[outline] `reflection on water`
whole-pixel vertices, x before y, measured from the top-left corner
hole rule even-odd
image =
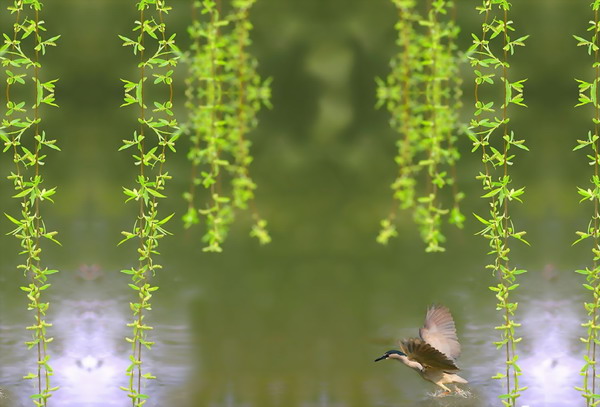
[[[123,376],[128,360],[121,343],[125,316],[121,315],[116,307],[120,301],[128,301],[124,298],[115,298],[111,300],[94,300],[90,301],[80,300],[65,300],[56,305],[57,311],[54,325],[57,333],[56,341],[61,345],[53,365],[56,372],[56,380],[61,386],[61,390],[54,397],[60,405],[77,404],[93,406],[107,405],[113,407],[119,407],[124,404],[117,401],[123,399],[123,394],[115,384],[123,384]]]
[[[52,299],[54,311],[52,316],[54,341],[51,345],[51,365],[55,372],[52,383],[61,387],[51,398],[52,405],[58,406],[89,407],[123,407],[132,405],[124,391],[118,387],[126,385],[125,371],[129,361],[130,345],[123,339],[130,333],[125,325],[131,317],[127,314],[129,299],[124,292],[114,296],[119,284],[115,279],[90,277],[88,273],[79,276],[70,282],[62,282],[67,295]],[[155,341],[152,352],[148,351],[143,358],[144,372],[150,372],[159,377],[144,391],[158,400],[170,399],[170,393],[177,390],[188,376],[191,366],[188,359],[190,342],[188,325],[181,323],[180,318],[154,323]],[[34,390],[30,381],[25,382],[20,379],[27,367],[35,364],[34,360],[27,364],[22,362],[31,360],[32,352],[27,351],[23,343],[26,334],[22,326],[0,326],[1,352],[0,362],[2,366],[0,382],[14,393],[10,406],[29,405],[28,397]],[[86,265],[81,270],[88,270]]]
[[[579,372],[583,364],[584,345],[577,338],[586,333],[580,325],[583,314],[582,302],[575,302],[572,297],[566,298],[554,293],[554,299],[549,299],[553,293],[545,293],[544,299],[529,301],[523,304],[523,335],[527,340],[524,345],[521,366],[524,371],[524,384],[528,386],[528,390],[523,396],[523,402],[532,406],[558,407],[584,405],[582,397],[574,388],[583,382]]]
[[[518,346],[519,362],[524,374],[520,379],[520,384],[528,387],[520,399],[520,405],[552,407],[584,405],[583,398],[573,387],[581,384],[580,370],[583,364],[582,356],[584,348],[578,338],[583,332],[580,325],[582,316],[582,299],[573,293],[577,288],[574,276],[563,275],[560,285],[557,278],[547,279],[547,274],[534,272],[527,298],[519,302],[518,322],[523,323],[518,332],[524,339]],[[465,353],[469,355],[464,368],[469,372],[471,385],[479,393],[486,394],[486,398],[490,404],[495,394],[499,393],[501,381],[489,379],[503,363],[502,352],[496,352],[490,348],[490,342],[497,339],[491,335],[489,323],[477,325],[469,323],[466,328],[465,337]],[[474,354],[470,347],[479,347]],[[485,344],[480,343],[482,339],[487,339]],[[570,283],[565,286],[565,279]]]
[[[247,230],[232,230],[223,256],[200,255],[199,237],[183,231],[173,218],[172,235],[161,248],[161,263],[165,264],[151,317],[155,346],[145,359],[146,367],[159,378],[149,385],[150,407],[346,407],[497,407],[503,383],[490,379],[504,362],[492,344],[497,338],[494,295],[486,289],[492,279],[482,266],[486,243],[473,234],[479,226],[468,218],[464,233],[449,235],[446,254],[426,255],[409,218],[403,218],[398,240],[385,249],[374,243],[378,219],[387,214],[394,172],[394,141],[385,111],[374,112],[374,77],[386,74],[396,35],[393,28],[397,16],[391,2],[331,1],[260,0],[253,12],[255,47],[264,76],[274,76],[274,111],[265,112],[255,141],[253,174],[260,188],[258,205],[272,229],[273,243],[264,249],[247,240]],[[48,177],[55,178],[61,192],[56,205],[48,208],[48,223],[61,232],[64,252],[48,250],[60,272],[48,293],[51,306],[52,363],[60,389],[52,398],[53,407],[118,407],[131,405],[122,390],[130,347],[125,341],[131,295],[118,271],[135,257],[133,248],[124,255],[114,247],[121,230],[128,228],[136,213],[126,214],[119,191],[136,171],[115,151],[133,119],[116,112],[119,79],[133,67],[130,58],[112,52],[106,40],[129,29],[132,10],[121,0],[98,2],[55,0],[47,9],[48,21],[61,21],[61,46],[46,61],[61,76],[62,106],[48,124],[48,133],[59,136],[65,159],[48,165]],[[537,45],[515,62],[515,76],[532,78],[531,109],[515,122],[527,137],[543,134],[529,159],[515,166],[515,177],[527,185],[530,197],[517,218],[531,224],[532,241],[544,260],[578,264],[582,259],[566,249],[571,243],[567,236],[588,218],[570,196],[588,167],[567,154],[575,143],[564,134],[585,134],[588,122],[571,114],[570,73],[577,61],[575,46],[563,44],[560,53]],[[536,259],[514,256],[529,270],[519,289],[520,352],[524,386],[522,404],[534,407],[580,406],[584,403],[572,387],[579,383],[582,360],[580,283],[570,271],[555,274],[536,271]],[[428,304],[442,302],[453,310],[464,352],[459,361],[472,397],[429,397],[434,386],[399,364],[376,365],[372,361],[401,337],[416,335]],[[28,339],[26,301],[18,287],[24,280],[15,270],[17,243],[5,236],[0,247],[0,373],[0,407],[31,406],[32,383],[20,379],[36,362],[22,343]],[[574,8],[571,0],[515,3],[515,15],[527,22],[533,38],[546,39],[549,45],[568,40],[586,18],[587,7]],[[481,164],[468,160],[470,146],[464,146],[465,213],[481,212],[479,186],[473,179]],[[174,157],[168,205],[178,206],[177,199],[187,187],[185,147],[181,146],[179,163]],[[470,44],[469,29],[481,23],[475,13],[458,14],[465,19],[464,44]],[[108,266],[86,265],[73,274],[65,264],[98,261],[115,261]],[[189,13],[173,8],[184,38]],[[526,18],[547,7],[557,11],[538,19]],[[562,60],[539,64],[552,54]],[[15,204],[5,192],[3,205]],[[539,80],[546,75],[557,87]],[[177,217],[186,209],[174,206]]]
[[[27,394],[32,388],[29,381],[26,383],[20,378],[28,372],[22,371],[22,363],[30,359],[24,350],[25,346],[23,342],[29,338],[26,338],[23,326],[13,326],[0,324],[0,394],[0,407],[20,407],[22,404],[18,400],[19,396]]]
[[[327,385],[322,383],[322,389],[320,393],[315,401],[311,401],[303,402],[299,405],[302,407],[346,407],[350,405],[345,402],[332,400],[331,395],[327,389]]]
[[[491,344],[496,338],[493,323],[497,316],[492,309],[476,311],[466,303],[463,310],[458,304],[453,308],[463,349],[459,364],[469,384],[463,386],[468,393],[466,397],[458,395],[435,397],[433,385],[398,363],[386,363],[384,367],[372,364],[372,357],[388,344],[355,345],[354,352],[344,346],[345,338],[336,333],[330,338],[339,346],[329,346],[325,342],[315,347],[310,334],[297,325],[281,338],[290,344],[275,349],[263,341],[254,342],[251,330],[241,330],[241,321],[232,316],[226,317],[240,341],[231,340],[226,331],[218,331],[215,340],[224,342],[233,359],[217,362],[210,353],[222,353],[216,342],[212,342],[209,324],[204,326],[203,339],[198,344],[191,335],[192,326],[184,318],[166,313],[153,315],[155,328],[153,338],[156,342],[152,352],[146,352],[145,368],[159,377],[146,389],[152,398],[149,406],[174,405],[185,407],[207,406],[212,407],[288,407],[412,406],[431,407],[487,407],[497,404],[502,382],[490,378],[503,363],[502,352],[497,352]],[[124,392],[118,388],[127,380],[124,373],[129,352],[128,345],[123,339],[128,332],[125,326],[129,317],[126,292],[115,294],[116,281],[106,276],[97,279],[75,278],[69,283],[61,283],[72,295],[53,299],[55,342],[52,347],[53,365],[56,372],[54,383],[62,388],[52,397],[53,405],[63,407],[124,407],[130,405]],[[523,393],[520,406],[555,407],[582,405],[582,399],[573,387],[579,383],[582,347],[577,339],[580,332],[580,298],[573,297],[565,287],[577,286],[544,280],[540,272],[538,282],[533,272],[531,297],[520,303],[523,342],[519,346],[520,364],[523,369],[522,384],[530,388]],[[32,383],[20,380],[26,365],[31,367],[31,355],[22,344],[27,336],[21,325],[0,325],[0,381],[10,399],[0,398],[0,407],[27,406]],[[423,312],[418,317],[406,315],[397,319],[401,333],[398,337],[416,334]],[[303,353],[293,364],[284,363],[284,370],[277,366],[277,360],[290,361],[290,354]],[[301,335],[306,348],[293,348],[292,334]],[[320,318],[317,314],[297,309],[304,318]],[[358,338],[360,328],[357,324],[345,327]],[[252,354],[258,355],[260,367],[253,364]],[[182,296],[172,301],[182,301],[177,308],[185,308]],[[354,311],[338,309],[338,315],[344,319],[342,314]],[[198,372],[194,367],[196,361],[203,361]],[[332,294],[332,303],[344,301]],[[228,313],[223,309],[214,311],[222,316]],[[314,360],[322,360],[324,354],[327,362],[315,364]],[[198,345],[209,344],[214,352]],[[258,336],[269,336],[268,329]],[[384,314],[375,320],[386,320]]]
[[[578,338],[583,332],[580,325],[582,316],[582,297],[573,294],[577,288],[574,276],[568,275],[548,280],[544,274],[533,271],[528,282],[529,286],[527,298],[520,301],[518,320],[523,325],[518,331],[523,340],[519,345],[520,365],[523,371],[519,384],[529,387],[518,401],[520,406],[542,407],[585,406],[583,399],[574,387],[581,384],[580,370],[583,363],[582,357],[584,349]],[[498,332],[493,330],[493,323],[498,317],[487,310],[480,310],[476,313],[458,313],[459,338],[463,346],[463,353],[458,362],[470,384],[462,386],[468,388],[471,394],[468,398],[453,396],[434,398],[432,393],[426,394],[433,385],[418,379],[414,373],[400,365],[388,374],[394,374],[401,396],[392,393],[388,387],[387,391],[394,396],[375,399],[375,405],[404,406],[461,406],[485,407],[499,404],[496,396],[502,392],[504,382],[490,379],[502,368],[504,361],[502,351],[496,351],[492,344]]]
[[[224,394],[222,402],[214,402],[210,404],[210,407],[249,407],[253,404],[250,403],[240,402],[236,399],[235,391],[231,388]]]

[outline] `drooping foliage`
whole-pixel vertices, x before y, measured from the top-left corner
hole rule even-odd
[[[574,150],[586,149],[587,158],[593,169],[590,185],[586,188],[578,187],[578,192],[581,197],[581,202],[591,201],[593,206],[591,218],[586,230],[577,232],[578,239],[574,242],[588,241],[592,242],[592,262],[591,266],[575,271],[586,276],[586,280],[583,285],[590,293],[593,298],[584,304],[589,319],[581,325],[587,329],[587,335],[579,339],[586,345],[585,363],[581,370],[583,378],[582,386],[577,388],[585,399],[587,407],[600,405],[600,399],[597,395],[597,363],[596,348],[600,342],[598,321],[600,305],[600,252],[600,175],[599,171],[600,165],[600,103],[598,99],[598,85],[600,81],[600,59],[599,55],[600,45],[599,41],[600,27],[599,11],[600,7],[600,0],[595,0],[592,4],[593,18],[590,22],[588,30],[590,34],[588,38],[574,36],[578,42],[577,46],[584,46],[593,59],[592,66],[594,75],[590,80],[577,80],[579,89],[578,106],[590,105],[593,110],[592,122],[594,127],[588,133],[586,139],[578,140]]]
[[[164,18],[171,9],[165,0],[141,0],[135,4],[139,14],[134,25],[132,38],[120,34],[123,46],[130,47],[138,59],[138,77],[131,80],[122,80],[124,87],[124,106],[131,106],[138,110],[137,128],[129,138],[124,140],[120,150],[131,151],[134,164],[138,169],[134,187],[122,188],[127,200],[138,203],[139,211],[131,231],[122,231],[124,238],[120,243],[133,240],[137,242],[138,265],[121,271],[132,278],[129,284],[137,299],[129,304],[134,318],[128,325],[132,330],[131,337],[125,338],[131,345],[130,363],[127,368],[128,386],[122,388],[130,398],[134,407],[143,405],[149,397],[143,390],[143,379],[154,379],[155,375],[143,369],[142,354],[144,349],[150,350],[154,342],[149,339],[148,332],[154,328],[144,321],[151,308],[151,299],[158,286],[151,284],[151,278],[161,267],[156,261],[160,239],[170,234],[164,227],[173,215],[159,215],[159,201],[166,198],[165,188],[170,176],[166,168],[167,153],[175,151],[175,143],[180,134],[173,110],[173,69],[177,63],[179,51],[175,44],[175,34],[168,34]],[[151,86],[163,89],[162,98],[152,100],[148,95],[158,93],[149,91]]]
[[[254,221],[250,234],[258,239],[262,245],[270,242],[266,221],[259,216],[253,204],[256,186],[250,175],[249,167],[253,160],[250,150],[251,143],[247,136],[257,125],[257,114],[263,106],[270,107],[270,79],[263,80],[257,72],[258,61],[248,52],[252,25],[249,19],[249,10],[257,0],[233,0],[226,5],[214,0],[192,0],[193,21],[188,30],[193,43],[186,57],[189,69],[187,84],[187,108],[190,116],[184,129],[192,141],[188,157],[192,165],[190,188],[184,197],[188,203],[188,210],[182,219],[188,228],[204,219],[206,230],[203,239],[205,244],[204,251],[219,252],[238,211],[251,208]]]
[[[395,203],[393,210],[381,223],[381,230],[377,238],[378,242],[385,244],[397,234],[396,221],[398,210],[411,210],[429,252],[444,251],[442,225],[446,221],[462,228],[464,218],[458,206],[464,195],[458,190],[455,165],[460,156],[454,142],[465,127],[460,123],[458,111],[462,93],[460,87],[459,65],[462,59],[456,45],[459,30],[454,18],[455,2],[444,0],[431,1],[425,13],[420,12],[420,2],[413,0],[393,0],[399,14],[397,25],[399,53],[390,61],[392,70],[385,80],[377,78],[377,107],[385,105],[391,115],[390,126],[400,135],[397,144],[398,150],[395,160],[398,165],[398,173],[391,186]]]
[[[523,93],[525,80],[511,80],[509,59],[518,47],[523,46],[528,35],[514,38],[514,22],[509,18],[510,4],[507,0],[484,0],[477,9],[483,18],[481,33],[472,34],[473,42],[470,52],[470,61],[475,73],[475,112],[471,123],[469,135],[473,144],[473,151],[481,154],[483,168],[476,177],[481,183],[483,191],[482,197],[488,201],[488,211],[484,214],[475,216],[483,226],[479,234],[488,240],[492,262],[486,266],[499,282],[490,287],[497,299],[497,310],[501,313],[502,323],[495,327],[502,335],[495,345],[505,354],[505,368],[493,377],[505,382],[505,393],[499,397],[504,406],[516,406],[517,399],[525,388],[520,385],[519,378],[522,372],[518,362],[517,345],[521,340],[515,330],[521,325],[514,319],[518,305],[512,298],[518,285],[517,276],[527,271],[512,266],[510,261],[511,241],[516,240],[527,243],[524,237],[526,231],[517,231],[509,212],[510,202],[520,202],[525,187],[514,188],[510,169],[515,161],[517,151],[528,150],[523,140],[519,140],[510,128],[510,106],[525,106]],[[488,92],[483,96],[482,87],[488,87]]]
[[[36,351],[37,364],[24,378],[35,381],[37,393],[30,396],[35,406],[46,406],[56,387],[51,386],[52,368],[50,364],[49,345],[53,339],[47,330],[53,325],[46,320],[50,304],[45,296],[50,285],[48,277],[58,271],[44,266],[42,262],[42,248],[44,239],[56,243],[56,232],[48,229],[42,215],[43,204],[52,200],[57,188],[44,186],[44,169],[50,150],[59,150],[56,141],[48,136],[43,128],[44,118],[41,111],[43,106],[57,107],[54,91],[57,79],[47,79],[42,62],[48,49],[55,46],[60,36],[47,36],[46,22],[42,20],[43,3],[38,0],[13,0],[6,8],[14,18],[11,32],[3,32],[4,41],[0,54],[6,80],[6,107],[0,133],[4,146],[3,152],[11,154],[15,166],[8,177],[14,188],[13,198],[18,199],[20,209],[7,211],[6,216],[15,226],[9,233],[20,241],[22,261],[18,266],[29,283],[20,288],[27,294],[28,308],[33,314],[34,323],[26,328],[33,336],[26,343],[27,347]]]

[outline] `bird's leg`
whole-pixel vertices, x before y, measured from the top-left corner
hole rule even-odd
[[[445,391],[442,393],[437,395],[436,397],[444,397],[450,395],[452,392],[448,387],[443,384],[438,382],[439,383],[434,383],[438,386],[440,387]]]

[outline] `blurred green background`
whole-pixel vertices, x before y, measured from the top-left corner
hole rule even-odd
[[[400,237],[384,248],[375,242],[380,220],[390,211],[396,136],[389,127],[387,110],[375,110],[375,76],[387,76],[391,56],[396,52],[395,9],[389,0],[259,0],[250,13],[254,24],[252,53],[258,58],[262,77],[273,77],[273,109],[261,111],[259,127],[252,134],[254,161],[250,171],[258,185],[256,204],[269,223],[273,242],[263,248],[248,237],[250,217],[240,215],[221,254],[202,253],[201,230],[184,231],[176,218],[169,224],[174,236],[163,240],[160,261],[165,267],[155,280],[159,287],[150,317],[157,344],[147,361],[158,379],[149,385],[150,406],[495,406],[501,385],[489,379],[501,364],[501,355],[491,343],[496,337],[495,299],[486,287],[495,281],[485,268],[487,247],[471,214],[486,210],[475,177],[480,168],[479,154],[470,154],[469,140],[461,140],[460,184],[467,194],[463,209],[468,218],[464,231],[446,229],[449,240],[444,254],[427,254],[409,215],[401,217]],[[117,272],[136,263],[134,245],[116,246],[122,230],[129,230],[135,217],[136,205],[126,204],[120,187],[132,185],[136,172],[128,153],[116,151],[136,126],[136,109],[119,108],[123,93],[120,78],[134,77],[136,60],[116,36],[130,32],[136,15],[133,1],[52,0],[45,3],[44,15],[50,35],[61,34],[60,43],[43,60],[47,78],[61,77],[56,95],[61,108],[45,111],[44,128],[63,150],[51,154],[44,169],[47,186],[59,186],[55,204],[42,208],[49,228],[58,230],[62,247],[44,247],[45,265],[62,270],[48,294],[52,307],[56,383],[63,387],[53,398],[56,406],[128,406],[122,385],[130,295],[126,277]],[[525,204],[511,207],[517,227],[527,230],[532,247],[513,247],[513,265],[530,270],[516,295],[521,304],[523,379],[530,388],[522,400],[532,406],[574,406],[583,404],[572,386],[579,382],[578,371],[582,364],[579,323],[584,319],[582,280],[571,271],[589,265],[592,254],[586,244],[571,247],[575,231],[586,227],[592,207],[579,203],[575,187],[587,185],[592,172],[583,153],[570,151],[590,128],[592,111],[573,108],[578,96],[574,78],[591,78],[591,59],[570,35],[584,35],[591,15],[589,1],[533,0],[515,2],[511,14],[519,33],[532,36],[511,60],[513,79],[526,77],[526,108],[511,111],[513,129],[532,151],[518,154],[513,170],[515,186],[526,185]],[[427,395],[433,387],[399,364],[371,362],[403,336],[416,335],[428,304],[442,302],[453,310],[464,351],[460,364],[471,383],[472,398],[435,400]],[[18,242],[8,235],[0,237],[0,386],[9,397],[8,405],[25,405],[31,386],[20,379],[34,362],[22,344],[30,318],[23,293],[18,288],[25,280],[16,269]],[[177,156],[167,158],[172,178],[162,212],[184,214],[182,194],[188,185],[187,140],[180,140]],[[479,32],[480,17],[475,10],[478,1],[459,1],[462,47],[470,46],[470,31]],[[178,0],[166,23],[185,49],[190,2]],[[0,181],[0,211],[10,213],[18,210],[9,181]],[[465,121],[472,113],[472,75],[465,65]],[[11,169],[11,157],[4,155],[0,164],[4,175]],[[10,30],[10,16],[0,11],[3,32]],[[182,80],[176,92],[180,108],[184,104]],[[181,80],[186,67],[179,65]]]

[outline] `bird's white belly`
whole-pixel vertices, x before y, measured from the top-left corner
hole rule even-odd
[[[451,373],[447,373],[439,369],[425,368],[421,373],[423,378],[436,384],[461,383],[467,383],[467,381],[461,377],[455,374]]]

